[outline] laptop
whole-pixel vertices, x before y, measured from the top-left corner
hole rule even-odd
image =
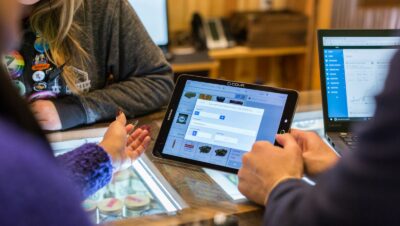
[[[171,59],[173,57],[169,51],[170,40],[169,35],[169,25],[168,4],[168,0],[127,0],[132,5],[147,31],[154,42],[154,43],[160,47],[167,59]]]
[[[321,85],[325,133],[326,138],[339,154],[343,154],[356,149],[358,145],[358,137],[353,134],[351,130],[355,124],[365,123],[373,118],[375,111],[375,97],[383,90],[387,76],[389,72],[391,60],[400,47],[400,30],[320,30],[318,32],[321,78]]]

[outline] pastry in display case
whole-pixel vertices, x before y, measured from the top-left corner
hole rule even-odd
[[[124,171],[118,172],[113,176],[112,182],[83,202],[84,209],[85,209],[94,223],[102,223],[126,218],[143,216],[151,214],[161,214],[169,212],[152,193],[151,191],[134,171],[132,168]]]
[[[96,224],[97,223],[101,223],[118,220],[118,219],[122,219],[123,215],[123,211],[124,207],[123,203],[120,199],[114,198],[105,198],[107,199],[99,200],[97,205],[98,211],[98,217],[94,218]]]
[[[172,215],[188,206],[183,200],[169,184],[149,159],[144,155],[134,163],[132,167],[126,170],[118,172],[113,175],[112,180],[109,184],[82,202],[83,209],[84,209],[93,223],[103,223],[148,215],[165,214]],[[56,155],[65,153],[83,144],[90,142],[97,142],[101,139],[90,138],[90,139],[75,140],[52,143],[53,149]]]

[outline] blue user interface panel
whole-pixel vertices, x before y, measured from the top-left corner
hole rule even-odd
[[[241,161],[243,154],[251,150],[252,146],[256,141],[265,140],[274,143],[279,127],[288,97],[287,94],[275,93],[221,85],[188,80],[185,87],[181,98],[164,148],[163,153],[174,156],[236,169],[241,167]]]
[[[375,112],[375,96],[382,91],[389,71],[391,60],[400,47],[400,37],[323,37],[324,55],[324,63],[328,109],[328,116],[330,121],[359,121],[370,120],[373,116]]]

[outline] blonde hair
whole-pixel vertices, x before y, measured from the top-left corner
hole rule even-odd
[[[66,64],[62,76],[68,87],[73,93],[78,94],[79,91],[75,84],[77,75],[74,69],[67,65],[73,65],[81,69],[85,69],[89,56],[78,40],[78,35],[83,33],[80,26],[74,19],[76,13],[83,5],[83,0],[41,0],[34,8],[30,18],[30,23],[34,32],[38,33],[45,42],[49,44],[49,50],[45,52],[50,61],[58,67]]]

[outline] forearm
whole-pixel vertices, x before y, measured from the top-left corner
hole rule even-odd
[[[281,226],[302,225],[314,226],[309,224],[308,220],[305,213],[310,210],[310,207],[303,212],[304,205],[308,205],[300,200],[303,199],[308,190],[311,189],[309,185],[303,181],[295,179],[286,180],[275,187],[269,196],[265,214],[264,219],[264,226],[273,226],[277,225]]]
[[[59,99],[53,99],[52,101],[56,109],[61,122],[62,128],[64,130],[72,128],[79,125],[86,124],[87,124],[87,115],[79,97],[75,96],[69,96]]]
[[[65,154],[57,157],[58,162],[66,169],[70,178],[81,190],[85,198],[93,194],[111,181],[113,168],[111,162],[110,158],[106,152],[99,146],[95,144],[86,144],[70,152]]]
[[[55,100],[53,102],[58,112],[62,125],[62,129],[67,129],[84,124],[90,124],[98,121],[114,119],[116,111],[120,109],[131,118],[151,112],[160,108],[168,103],[173,87],[172,76],[168,75],[152,75],[144,77],[134,77],[122,82],[114,84],[104,89],[94,91],[85,95],[79,96],[70,96]]]
[[[115,112],[120,109],[130,118],[145,114],[156,110],[167,104],[173,89],[173,84],[171,76],[167,75],[151,75],[143,77],[132,77],[124,81],[112,85],[104,89],[94,91],[86,95],[79,97],[87,113],[87,123],[93,123],[102,120],[108,120],[115,117]]]
[[[292,180],[284,182],[276,187],[272,192],[268,200],[264,226],[286,226],[295,225],[299,226],[336,225],[395,225],[390,223],[397,204],[397,198],[389,201],[386,197],[395,197],[399,184],[395,182],[394,176],[387,171],[381,174],[387,176],[370,176],[376,174],[379,170],[372,164],[367,164],[359,159],[353,157],[342,159],[338,165],[321,176],[316,186],[311,186],[300,180]],[[389,183],[393,184],[393,188],[389,189],[385,188],[385,183]]]

